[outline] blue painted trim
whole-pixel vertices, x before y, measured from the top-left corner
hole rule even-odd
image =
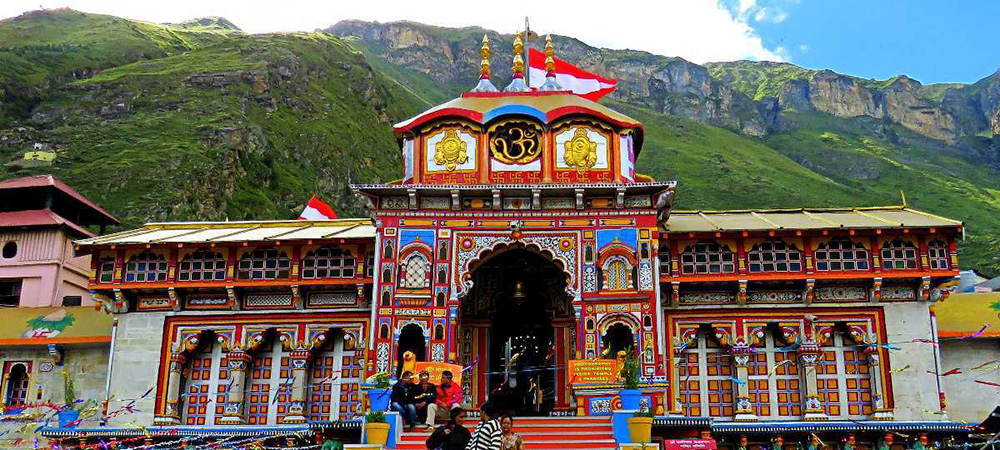
[[[537,119],[543,123],[547,123],[547,117],[546,113],[534,108],[523,105],[504,105],[490,110],[483,114],[482,122],[486,123],[498,117],[505,115],[514,115],[512,114],[526,115]]]
[[[612,414],[613,435],[618,445],[632,443],[632,440],[628,428],[627,419],[633,416],[636,411],[632,410],[615,410]]]

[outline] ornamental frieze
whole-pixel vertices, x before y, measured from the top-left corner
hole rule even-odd
[[[510,234],[488,233],[466,233],[456,232],[455,237],[455,275],[451,281],[453,297],[460,298],[466,295],[473,286],[470,264],[484,256],[486,252],[513,244],[521,244],[528,247],[534,247],[560,262],[569,279],[566,288],[567,293],[573,298],[579,298],[580,289],[579,282],[579,262],[578,251],[579,233],[523,232],[515,232]]]

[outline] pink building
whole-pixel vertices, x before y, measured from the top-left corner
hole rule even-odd
[[[93,232],[84,227],[91,226],[103,230],[105,226],[119,223],[117,219],[50,174],[0,181],[0,306],[25,307],[78,306],[92,304],[87,287],[90,270],[90,256],[74,257],[72,240],[96,236]]]

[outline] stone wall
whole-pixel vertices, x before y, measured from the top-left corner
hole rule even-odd
[[[996,399],[998,387],[978,383],[974,380],[981,380],[995,383],[1000,382],[1000,373],[989,369],[998,364],[995,360],[1000,359],[1000,338],[978,338],[966,340],[947,340],[940,343],[941,361],[941,371],[948,371],[959,367],[963,373],[943,377],[942,382],[946,395],[948,417],[952,420],[978,423],[985,419],[997,405]],[[970,369],[994,361],[978,371]]]
[[[889,369],[899,371],[890,374],[894,403],[894,419],[899,420],[922,420],[926,421],[945,420],[944,416],[933,413],[939,411],[939,396],[936,376],[932,372],[936,372],[935,361],[935,348],[932,344],[910,342],[916,339],[933,339],[933,334],[929,309],[930,304],[926,302],[901,302],[884,304],[886,324],[887,342],[900,350],[889,350]]]
[[[115,347],[113,366],[111,374],[111,391],[116,400],[110,402],[108,411],[114,411],[135,398],[139,398],[152,387],[156,386],[160,363],[160,357],[166,312],[132,312],[127,314],[120,315]],[[116,426],[132,423],[143,426],[152,425],[156,392],[155,388],[147,397],[137,401],[134,407],[138,412],[109,419],[109,425]]]

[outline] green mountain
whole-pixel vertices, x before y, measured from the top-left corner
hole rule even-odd
[[[401,174],[398,147],[389,125],[456,96],[476,83],[480,39],[485,32],[493,39],[494,82],[501,86],[509,76],[510,36],[476,28],[452,29],[405,23],[342,22],[321,33],[247,35],[225,18],[200,18],[177,24],[154,24],[68,10],[45,10],[0,21],[0,131],[0,157],[7,177],[53,172],[133,226],[146,221],[292,218],[313,193],[328,201],[344,216],[365,214],[349,183],[389,181]],[[867,80],[785,64],[742,62],[701,65],[642,52],[598,49],[570,37],[555,37],[559,56],[619,80],[619,87],[605,103],[646,123],[647,136],[637,168],[657,178],[679,180],[677,209],[707,209],[898,204],[902,190],[911,206],[967,221],[969,238],[962,248],[964,265],[999,274],[1000,228],[998,142],[994,119],[1000,93],[998,74],[971,85],[921,85],[912,79]]]

